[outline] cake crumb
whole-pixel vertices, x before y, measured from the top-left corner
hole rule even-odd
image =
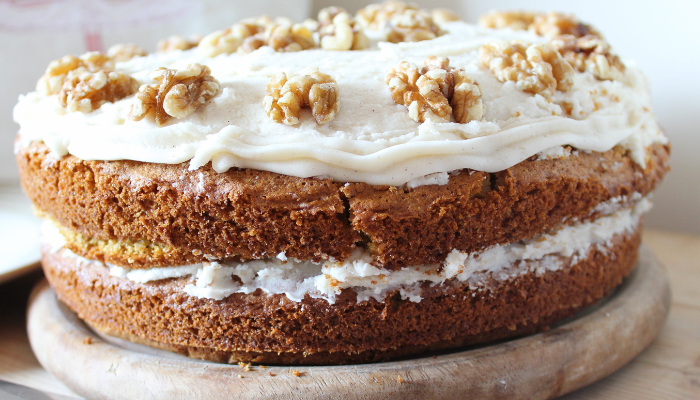
[[[298,371],[300,370],[294,370],[292,371],[292,375],[293,375],[297,377],[301,377],[304,376],[305,373],[303,372]]]
[[[93,340],[93,338],[89,336],[83,339],[83,344],[89,345],[92,344]]]
[[[403,380],[401,376],[399,374],[397,377],[397,382],[399,383],[403,383]]]
[[[271,372],[269,372],[269,376],[273,377],[277,375],[275,374],[274,374]]]
[[[239,375],[241,374],[237,375],[237,377],[242,379],[243,377],[243,375]]]
[[[269,367],[262,365],[258,366],[262,369],[266,369]]]

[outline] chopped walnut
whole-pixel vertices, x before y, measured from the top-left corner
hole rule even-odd
[[[442,8],[438,8],[431,11],[431,16],[434,22],[441,24],[447,22],[460,21],[461,19],[459,15],[452,11],[448,9]]]
[[[71,71],[75,70],[82,67],[91,72],[96,72],[102,70],[110,70],[114,68],[114,60],[110,57],[104,54],[97,52],[89,52],[79,57],[69,55],[51,62],[48,67],[45,74],[38,80],[36,90],[46,95],[52,95],[60,92],[67,75]]]
[[[418,8],[415,4],[389,0],[381,4],[372,4],[358,11],[356,17],[359,23],[372,30],[379,30],[384,28],[394,16],[402,13],[408,10],[418,10]]]
[[[161,53],[169,52],[178,50],[181,51],[188,50],[192,48],[197,47],[203,37],[199,36],[195,36],[188,38],[178,35],[174,35],[167,38],[160,40],[157,45],[157,51]]]
[[[566,91],[570,89],[573,84],[574,69],[562,57],[551,44],[535,44],[529,45],[519,41],[508,42],[498,41],[481,46],[480,51],[482,64],[490,69],[501,82],[514,81],[519,89],[528,92],[539,94],[546,98],[551,98],[555,90]]]
[[[479,25],[485,28],[500,29],[509,28],[515,30],[527,30],[534,21],[536,13],[521,11],[509,11],[503,12],[495,10],[487,14],[482,15],[479,19]]]
[[[342,51],[349,50],[359,50],[369,48],[369,41],[359,24],[357,24],[354,18],[343,9],[339,7],[330,7],[319,11],[320,37],[320,43],[322,48],[326,50],[338,50]]]
[[[392,43],[405,42],[414,42],[433,39],[446,33],[441,30],[437,24],[433,20],[429,12],[422,10],[410,10],[410,9],[396,15],[389,20],[387,40]]]
[[[431,57],[426,58],[423,68],[419,70],[415,64],[408,62],[402,62],[390,71],[385,77],[385,81],[389,86],[392,98],[396,103],[407,106],[409,113],[409,117],[417,122],[424,122],[426,118],[430,119],[431,115],[443,122],[449,122],[451,115],[459,123],[468,123],[469,121],[482,119],[484,114],[484,108],[478,83],[470,78],[464,70],[451,68],[447,57]]]
[[[150,76],[159,83],[142,85],[131,108],[129,115],[130,120],[139,121],[151,112],[155,113],[155,121],[159,126],[164,124],[171,116],[180,119],[188,116],[218,93],[220,86],[217,80],[211,76],[211,70],[206,66],[195,63],[188,65],[186,69],[180,71],[163,68],[156,69]]]
[[[547,14],[539,14],[535,16],[533,22],[527,27],[533,33],[551,38],[561,35],[572,35],[578,38],[588,35],[603,36],[590,25],[580,22],[574,15],[570,15],[559,13],[551,12]]]
[[[328,75],[322,73],[316,68],[308,68],[289,78],[285,73],[279,73],[272,78],[266,88],[267,94],[264,99],[265,112],[273,121],[290,125],[295,125],[299,123],[300,108],[310,107],[314,118],[318,124],[324,124],[330,122],[338,112],[338,87],[336,82]]]
[[[81,67],[69,72],[58,96],[61,105],[71,112],[79,111],[84,113],[88,113],[99,108],[106,102],[114,102],[135,93],[138,89],[138,82],[130,76],[123,73],[105,70],[94,72],[89,71],[86,67]]]
[[[116,61],[127,61],[137,56],[146,56],[147,52],[142,48],[135,44],[132,43],[128,44],[116,44],[109,48],[106,54],[111,57]]]
[[[611,53],[610,45],[604,40],[599,37],[592,35],[588,35],[578,38],[572,35],[562,35],[552,40],[552,44],[574,69],[580,72],[589,72],[597,78],[601,80],[612,80],[619,79],[625,70],[625,66],[621,61],[618,56]]]

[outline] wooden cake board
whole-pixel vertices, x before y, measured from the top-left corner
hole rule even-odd
[[[547,399],[568,393],[605,377],[623,366],[648,346],[661,330],[669,311],[671,294],[666,272],[654,254],[643,246],[637,268],[612,295],[543,333],[489,345],[426,355],[402,361],[344,366],[251,366],[248,370],[239,366],[206,362],[97,334],[56,298],[45,280],[34,289],[28,309],[28,333],[32,348],[41,364],[74,391],[90,399],[197,399],[201,398],[290,399],[382,399],[391,398],[422,399],[472,398],[477,399]]]

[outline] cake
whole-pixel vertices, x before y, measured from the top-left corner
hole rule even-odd
[[[374,362],[539,332],[611,293],[636,266],[644,213],[652,207],[648,197],[668,170],[669,144],[653,113],[646,80],[634,64],[616,56],[600,32],[572,16],[557,13],[495,12],[485,15],[475,27],[442,10],[423,10],[397,1],[365,7],[354,16],[335,6],[321,11],[317,19],[300,23],[264,17],[240,22],[197,40],[169,38],[150,56],[133,44],[53,61],[34,92],[21,96],[13,114],[20,127],[15,150],[22,186],[43,219],[42,266],[55,295],[92,328],[102,333],[207,360],[275,364],[332,364]]]

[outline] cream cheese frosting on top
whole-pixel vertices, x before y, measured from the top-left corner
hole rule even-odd
[[[147,118],[137,122],[127,118],[134,96],[106,104],[91,113],[67,112],[59,103],[56,95],[47,96],[34,91],[21,97],[14,111],[14,119],[20,126],[21,143],[25,146],[34,141],[43,141],[57,157],[70,154],[85,160],[132,160],[157,163],[189,163],[192,170],[210,163],[218,173],[233,167],[259,169],[301,177],[324,176],[337,180],[397,185],[432,174],[467,168],[494,173],[512,166],[535,154],[566,144],[582,150],[605,151],[619,144],[627,148],[635,161],[644,167],[647,148],[650,144],[667,140],[651,111],[651,102],[646,79],[628,60],[622,80],[599,81],[589,73],[575,73],[573,88],[566,92],[557,91],[551,100],[519,90],[513,82],[501,83],[480,61],[478,47],[495,40],[521,40],[534,43],[547,40],[524,31],[482,29],[462,22],[448,22],[440,26],[449,33],[432,40],[396,44],[374,40],[370,49],[359,51],[331,51],[316,49],[280,54],[266,46],[251,53],[206,57],[197,49],[154,54],[118,63],[115,70],[130,74],[141,83],[152,83],[149,74],[158,67],[181,69],[194,62],[209,66],[222,87],[217,96],[185,119],[172,119],[162,126]],[[426,56],[449,56],[451,67],[461,68],[480,84],[485,111],[484,119],[463,124],[427,121],[419,124],[408,117],[407,107],[394,103],[383,77],[402,60],[421,65]],[[339,89],[339,110],[334,120],[324,125],[317,125],[308,109],[302,110],[300,124],[293,126],[276,123],[266,116],[263,105],[265,88],[271,77],[280,72],[292,75],[307,67],[317,67],[337,81]],[[564,112],[563,104],[569,104],[571,116]]]

